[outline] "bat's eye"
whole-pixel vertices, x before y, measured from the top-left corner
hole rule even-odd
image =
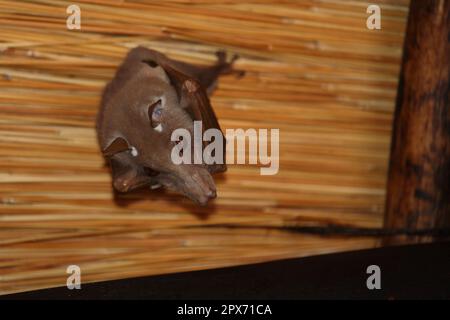
[[[148,107],[148,113],[151,124],[151,125],[154,129],[158,131],[162,131],[162,127],[161,123],[162,119],[162,114],[163,112],[161,100],[158,100],[158,101],[152,104]]]

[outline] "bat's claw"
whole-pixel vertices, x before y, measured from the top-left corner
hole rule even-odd
[[[238,54],[234,54],[231,59],[230,62],[227,62],[227,55],[226,51],[222,50],[220,50],[215,53],[218,59],[218,60],[217,64],[221,65],[222,64],[233,64],[239,57],[239,55]]]
[[[215,53],[218,59],[218,64],[225,64],[226,62],[226,52],[223,50],[218,50],[220,51],[216,51],[216,53]]]
[[[225,51],[221,50],[216,52],[216,55],[218,59],[217,65],[221,66],[220,67],[220,73],[223,74],[234,74],[239,78],[243,77],[245,75],[245,71],[243,70],[237,70],[233,69],[233,65],[236,60],[240,58],[238,54],[234,54],[229,62],[226,61],[227,55]]]

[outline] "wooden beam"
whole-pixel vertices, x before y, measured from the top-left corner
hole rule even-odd
[[[403,58],[395,113],[387,191],[385,222],[385,228],[404,228],[417,229],[450,226],[450,112],[449,108],[450,38],[450,1],[442,0],[425,1],[419,0],[411,0],[410,10],[405,39]],[[403,238],[387,239],[387,243],[420,240]]]

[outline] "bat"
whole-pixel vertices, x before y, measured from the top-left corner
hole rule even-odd
[[[211,128],[221,130],[216,116],[210,103],[209,96],[215,88],[218,78],[221,74],[236,73],[243,76],[243,73],[233,69],[232,64],[238,58],[235,54],[230,62],[226,62],[226,53],[217,52],[218,61],[213,66],[197,66],[174,60],[157,51],[142,47],[138,47],[131,50],[111,81],[106,86],[103,92],[100,109],[97,116],[96,127],[99,144],[104,157],[109,161],[112,173],[113,188],[119,192],[128,192],[146,186],[155,189],[163,186],[182,194],[201,205],[206,205],[209,200],[216,197],[216,187],[211,174],[226,171],[226,162],[210,164],[174,164],[171,158],[172,149],[177,142],[171,141],[171,134],[175,129],[183,128],[192,133],[194,121],[202,121],[203,132]],[[223,140],[224,154],[226,144]]]

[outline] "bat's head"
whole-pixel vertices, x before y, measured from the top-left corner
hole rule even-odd
[[[105,119],[106,123],[102,126],[110,129],[103,139],[105,143],[104,154],[111,156],[119,152],[125,152],[134,163],[144,168],[148,175],[152,176],[153,186],[163,185],[187,196],[195,202],[204,205],[211,199],[216,197],[216,190],[214,182],[206,165],[186,164],[175,164],[172,158],[173,150],[177,143],[170,140],[174,130],[182,128],[188,131],[193,140],[193,117],[180,105],[181,101],[175,89],[161,71],[156,67],[127,83],[111,100],[108,108],[109,114]],[[127,186],[119,186],[115,184],[115,188],[124,192],[128,191]]]

